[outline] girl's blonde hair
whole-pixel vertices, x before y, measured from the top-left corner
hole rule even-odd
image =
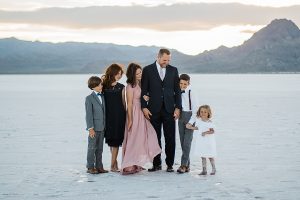
[[[200,106],[197,112],[197,117],[200,117],[200,111],[202,108],[207,110],[208,112],[208,118],[210,119],[212,117],[212,113],[211,109],[209,105],[203,105],[201,106]]]

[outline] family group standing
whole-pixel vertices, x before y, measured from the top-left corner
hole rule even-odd
[[[121,66],[117,64],[110,65],[106,70],[105,74],[101,78],[94,76],[88,80],[88,86],[93,92],[86,99],[85,105],[86,109],[86,122],[89,133],[88,141],[87,164],[87,172],[92,174],[107,173],[108,171],[104,169],[102,161],[103,143],[104,139],[110,148],[111,154],[111,162],[110,171],[124,174],[132,174],[144,170],[144,165],[150,162],[154,162],[152,168],[148,169],[149,172],[154,172],[162,169],[161,151],[162,147],[161,138],[163,132],[165,144],[164,147],[166,158],[165,160],[167,172],[173,172],[174,159],[175,159],[176,122],[178,119],[178,124],[182,153],[180,166],[177,170],[178,173],[190,172],[190,153],[193,137],[196,139],[196,144],[195,153],[202,157],[203,170],[199,175],[206,175],[206,156],[210,159],[212,166],[212,176],[216,173],[214,158],[216,156],[214,135],[215,130],[211,120],[211,110],[208,106],[197,109],[198,105],[195,92],[189,88],[190,82],[190,78],[187,74],[183,74],[179,77],[177,68],[169,64],[171,59],[171,52],[167,49],[160,49],[155,62],[143,68],[139,65],[134,63],[130,63],[126,71],[127,81],[127,86],[118,82],[121,78],[123,74],[123,70]],[[120,146],[122,146],[122,161],[120,167],[117,161]],[[198,136],[204,137],[199,139]]]

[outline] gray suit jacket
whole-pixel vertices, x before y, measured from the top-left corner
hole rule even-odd
[[[105,104],[104,97],[102,97],[102,104],[100,101],[98,97],[95,93],[96,92],[92,92],[91,94],[87,96],[85,101],[86,117],[87,130],[91,128],[94,128],[95,131],[103,131],[105,128]]]

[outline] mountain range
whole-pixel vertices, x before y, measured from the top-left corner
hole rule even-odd
[[[143,46],[135,47],[127,45],[121,45],[102,43],[84,43],[76,42],[54,43],[34,41],[36,42],[19,40],[15,38],[8,38],[4,39],[0,39],[0,74],[52,73],[56,74],[61,73],[103,73],[104,69],[112,63],[120,63],[126,65],[131,62],[137,62],[143,66],[154,62],[157,52],[160,47],[154,46]],[[214,50],[204,52],[194,56],[184,54],[176,50],[172,49],[172,65],[177,66],[180,73],[184,72],[191,73],[287,73],[300,72],[300,31],[296,24],[290,20],[284,19],[275,19],[269,24],[254,34],[249,40],[245,41],[242,45],[230,48],[222,46]]]

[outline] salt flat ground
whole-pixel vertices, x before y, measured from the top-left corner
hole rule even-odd
[[[168,173],[163,170],[152,174],[145,171],[135,175],[125,176],[114,173],[99,175],[90,175],[85,172],[87,137],[84,118],[84,99],[90,92],[86,84],[89,75],[0,75],[0,199],[10,200],[15,199],[137,199],[204,199],[208,200],[239,199],[278,199],[295,200],[300,198],[300,74],[248,75],[200,75],[194,74],[192,78],[193,89],[197,94],[200,104],[210,104],[213,110],[213,119],[217,127],[217,146],[218,156],[216,160],[217,175],[201,177],[197,174],[201,171],[200,158],[192,159],[191,172],[186,174]],[[178,132],[177,139],[175,170],[179,166],[181,153]],[[110,161],[109,148],[105,146],[103,156],[105,168],[109,169]]]

